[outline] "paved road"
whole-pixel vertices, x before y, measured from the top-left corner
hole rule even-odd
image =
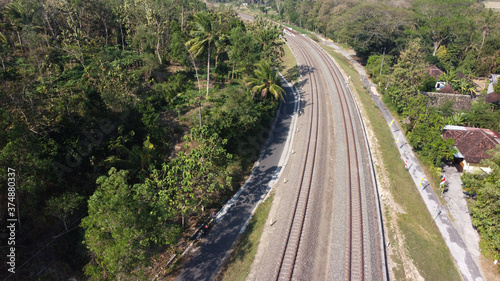
[[[462,275],[465,280],[477,281],[484,280],[478,265],[474,261],[473,257],[468,250],[466,245],[446,213],[444,208],[440,203],[433,190],[430,186],[411,148],[408,144],[401,129],[396,122],[393,122],[394,118],[390,113],[373,86],[369,81],[363,68],[359,63],[354,60],[338,46],[331,42],[326,41],[326,45],[333,47],[343,54],[347,58],[350,60],[360,75],[362,80],[381,112],[387,123],[388,123],[397,146],[404,161],[408,160],[409,171],[429,211],[433,217]]]
[[[187,254],[191,257],[182,268],[184,268],[176,280],[212,280],[218,272],[226,256],[256,205],[269,190],[269,185],[276,181],[276,177],[283,167],[280,161],[282,157],[292,121],[297,101],[290,86],[284,86],[286,93],[285,99],[286,103],[281,106],[273,131],[270,133],[269,142],[262,154],[258,165],[254,167],[251,177],[247,181],[239,196],[232,202],[232,206],[224,211],[225,215],[221,218],[218,216],[220,220],[203,240],[199,246],[195,248],[195,251]],[[255,143],[255,138],[247,140],[249,144]],[[261,138],[266,137],[263,134]]]

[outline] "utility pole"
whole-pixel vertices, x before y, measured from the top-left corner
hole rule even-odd
[[[385,52],[386,48],[384,47],[383,55],[380,71],[380,76],[382,74],[383,64],[384,64]]]

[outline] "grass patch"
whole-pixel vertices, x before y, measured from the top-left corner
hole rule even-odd
[[[285,55],[283,58],[283,62],[280,68],[280,71],[285,78],[288,82],[294,82],[294,83],[298,82],[299,76],[299,74],[297,64],[295,58],[293,54],[289,48],[288,45],[284,45]]]
[[[265,201],[260,204],[245,231],[238,239],[229,257],[227,262],[215,280],[219,281],[224,280],[230,281],[245,280],[245,279],[250,271],[251,266],[254,260],[262,233],[270,210],[272,205],[274,195],[272,193]]]
[[[393,259],[398,266],[393,270],[396,280],[404,280],[406,276],[400,264],[403,258],[398,251],[393,238],[396,227],[404,237],[405,247],[409,256],[413,261],[419,272],[425,280],[461,280],[461,276],[453,261],[451,254],[431,216],[413,181],[404,164],[385,119],[360,80],[357,72],[343,56],[330,48],[321,46],[332,55],[346,74],[352,77],[351,84],[356,91],[360,101],[363,105],[378,143],[378,153],[381,157],[389,179],[389,189],[395,202],[402,207],[406,214],[393,212],[395,216],[386,213],[387,219],[385,223],[386,229],[393,248]]]

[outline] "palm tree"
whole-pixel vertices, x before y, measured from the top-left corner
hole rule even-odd
[[[11,30],[15,31],[17,35],[20,47],[22,44],[20,33],[26,24],[28,18],[23,5],[19,2],[11,2],[5,6],[5,12],[4,12],[7,18],[9,19],[10,25]]]
[[[189,49],[189,51],[195,58],[202,54],[206,49],[208,53],[207,60],[207,90],[206,95],[208,98],[209,90],[210,68],[210,58],[211,46],[215,39],[213,27],[213,22],[212,18],[210,14],[206,12],[200,12],[196,15],[194,15],[194,28],[190,34],[194,38],[185,43]]]
[[[459,82],[459,80],[457,76],[457,72],[453,67],[446,72],[442,74],[439,78],[440,80],[453,87],[455,86],[455,84]]]
[[[152,164],[157,153],[153,144],[149,141],[149,135],[144,142],[142,147],[136,145],[129,149],[122,145],[118,145],[115,149],[126,159],[123,159],[116,155],[111,156],[106,159],[111,165],[118,168],[123,169],[131,170],[133,174],[137,173],[141,173],[147,170],[151,164]]]
[[[466,117],[464,113],[462,112],[455,112],[453,115],[448,117],[447,120],[448,120],[447,123],[449,125],[462,125]]]
[[[257,67],[254,71],[255,78],[248,78],[247,86],[251,88],[252,96],[256,94],[256,93],[260,93],[263,98],[267,97],[268,93],[272,94],[276,99],[280,99],[280,98],[284,100],[283,96],[284,90],[280,85],[280,81],[278,71],[271,65],[269,61],[262,60],[256,65]]]
[[[473,81],[469,79],[464,78],[458,81],[458,91],[463,94],[470,95],[476,95],[477,93],[476,87]]]

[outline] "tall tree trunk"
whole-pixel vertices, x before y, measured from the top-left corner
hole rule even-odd
[[[107,46],[108,42],[108,28],[107,23],[105,19],[102,20],[104,25],[105,31],[105,43]]]
[[[184,18],[184,7],[182,6],[184,6],[182,3],[181,10],[181,32],[183,32]]]
[[[484,44],[485,40],[486,37],[489,32],[489,26],[488,24],[484,30],[483,29],[482,36],[482,41],[478,54],[478,58],[479,58]]]
[[[189,54],[193,65],[195,69],[195,72],[198,84],[198,90],[201,98],[201,84],[199,79],[199,75],[198,74],[196,65],[193,57],[189,51],[188,52]],[[200,129],[202,126],[202,112],[201,110],[202,104],[200,100],[199,107],[199,117]],[[203,138],[203,136],[200,137]]]
[[[46,12],[43,12],[43,17],[47,24],[49,28],[49,29],[51,32],[53,40],[57,40],[57,37],[55,33],[53,28],[52,27],[48,18],[48,14],[47,16]]]
[[[121,40],[122,50],[124,50],[125,45],[123,31],[122,25],[120,22],[120,28]]]
[[[160,54],[160,38],[161,38],[159,25],[158,23],[157,30],[157,35],[158,33],[157,37],[156,52],[161,66],[162,63],[162,60]]]
[[[16,31],[19,43],[20,46],[22,46],[22,43],[19,31]]]
[[[208,98],[209,93],[209,89],[210,73],[210,52],[211,48],[210,47],[210,40],[208,43],[208,51],[207,68],[207,82],[206,97]]]
[[[433,56],[436,56],[436,53],[440,45],[441,41],[441,40],[437,41],[432,42],[434,43]]]

